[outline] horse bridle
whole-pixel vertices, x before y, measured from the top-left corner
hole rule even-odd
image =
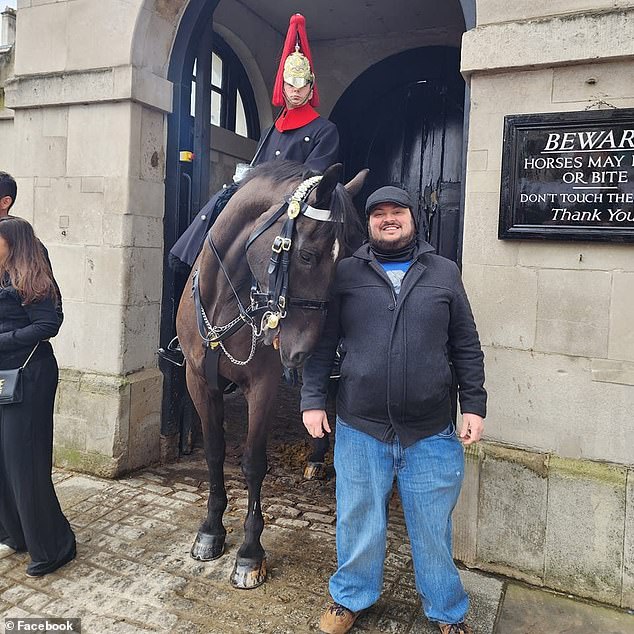
[[[319,221],[332,221],[330,211],[312,207],[305,201],[316,188],[321,180],[322,176],[316,176],[303,181],[294,192],[271,217],[253,231],[245,246],[245,254],[253,243],[286,213],[287,217],[278,236],[273,241],[267,274],[268,278],[268,289],[263,292],[253,272],[249,306],[245,308],[240,299],[226,270],[209,231],[206,240],[217,259],[225,277],[237,301],[239,314],[234,320],[223,326],[215,326],[210,323],[201,301],[199,283],[199,269],[195,271],[192,280],[192,287],[199,333],[206,347],[214,349],[219,346],[232,363],[245,366],[253,357],[257,341],[265,329],[274,330],[286,316],[286,308],[292,306],[301,309],[326,311],[328,301],[300,298],[288,297],[290,258],[292,243],[292,236],[296,218],[301,214]],[[252,341],[250,354],[246,360],[237,360],[226,350],[223,341],[241,329],[245,324],[252,328]]]

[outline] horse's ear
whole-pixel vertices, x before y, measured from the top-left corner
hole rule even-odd
[[[336,163],[325,170],[316,191],[315,207],[320,208],[324,205],[327,209],[330,202],[330,198],[334,190],[342,175],[343,169],[343,165],[340,163]]]
[[[362,188],[368,175],[370,170],[366,168],[362,170],[350,181],[345,185],[345,189],[346,189],[352,198],[357,195]]]

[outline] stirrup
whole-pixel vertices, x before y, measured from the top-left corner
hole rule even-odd
[[[179,367],[183,367],[185,364],[185,358],[179,343],[178,336],[175,336],[169,343],[166,348],[159,348],[158,353],[159,357]]]

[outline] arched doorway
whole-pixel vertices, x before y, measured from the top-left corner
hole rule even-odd
[[[196,91],[195,118],[190,116],[193,61],[212,46],[214,13],[219,21],[230,3],[217,0],[190,0],[181,18],[170,57],[168,77],[173,86],[173,112],[168,118],[165,225],[165,255],[209,195],[210,171],[209,151],[211,94],[206,90]],[[446,149],[452,144],[451,157],[458,157],[451,170],[440,158],[435,162],[445,166],[431,171],[427,184],[442,183],[447,210],[441,217],[459,234],[455,220],[459,221],[460,184],[462,180],[462,111],[464,86],[458,72],[458,49],[438,46],[417,50],[420,57],[405,57],[404,70],[424,70],[426,74],[407,75],[392,94],[393,102],[403,109],[405,119],[415,126],[421,111],[417,106],[421,101],[444,100],[441,108],[426,108],[427,122],[432,122],[434,130],[445,130],[442,143],[432,145]],[[162,444],[171,449],[173,455],[186,447],[190,426],[184,418],[180,403],[185,390],[182,372],[174,368],[165,368],[163,401],[162,434],[169,441]],[[384,74],[382,61],[348,86],[331,115],[342,131],[344,150],[347,154],[347,127],[363,97],[363,83],[377,68]],[[273,7],[262,0],[246,0],[239,8],[249,13],[239,15],[264,25],[277,36],[283,32],[293,7]],[[173,334],[173,325],[178,301],[184,281],[165,265],[161,325],[161,345],[165,346]],[[313,31],[321,35],[315,41],[318,54],[327,60],[333,14],[344,10],[332,0],[319,7],[305,8]],[[373,38],[384,37],[387,49],[392,52],[402,47],[379,18],[389,10],[380,7],[371,14],[374,21]],[[457,46],[464,24],[459,24],[460,9],[453,7],[447,19],[454,29],[450,44]],[[349,46],[355,35],[364,33],[363,21],[355,19],[345,25],[345,46]],[[467,28],[474,26],[474,0],[460,0]],[[359,72],[368,65],[364,47],[360,45],[351,58],[346,52],[346,60],[354,60]],[[192,163],[179,163],[180,150],[193,150],[196,160]],[[243,36],[243,42],[250,42],[255,63],[261,63],[257,41]],[[412,1],[408,4],[419,22],[424,8]],[[412,144],[409,148],[402,144],[400,150],[411,157],[422,152]],[[225,16],[225,26],[238,24],[238,15]],[[268,84],[274,72],[270,63],[263,75]],[[336,93],[340,75],[327,79]],[[426,192],[429,202],[440,192],[432,187]],[[437,34],[428,29],[421,37],[430,37],[438,42]],[[453,209],[449,209],[450,183],[453,187]],[[389,140],[388,128],[383,126],[383,142]],[[418,46],[414,32],[408,35],[413,45]],[[200,66],[195,73],[209,73],[210,69]],[[354,169],[352,161],[347,161],[348,173]],[[394,146],[391,155],[396,156],[399,150]],[[388,57],[386,68],[394,61]],[[434,68],[438,71],[433,77],[430,71]],[[404,163],[399,170],[407,171]],[[375,166],[377,177],[381,171]]]
[[[416,215],[420,226],[425,228],[427,237],[441,254],[458,262],[460,249],[460,209],[462,174],[464,99],[464,83],[459,73],[459,50],[448,47],[425,47],[400,53],[375,64],[354,81],[338,102],[331,116],[340,130],[346,177],[350,177],[364,167],[370,168],[370,174],[360,198],[364,200],[371,191],[385,184],[397,184],[406,188],[417,203]]]

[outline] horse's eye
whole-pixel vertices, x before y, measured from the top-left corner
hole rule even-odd
[[[306,263],[311,263],[313,256],[311,253],[303,250],[299,250],[299,256],[302,261]]]

